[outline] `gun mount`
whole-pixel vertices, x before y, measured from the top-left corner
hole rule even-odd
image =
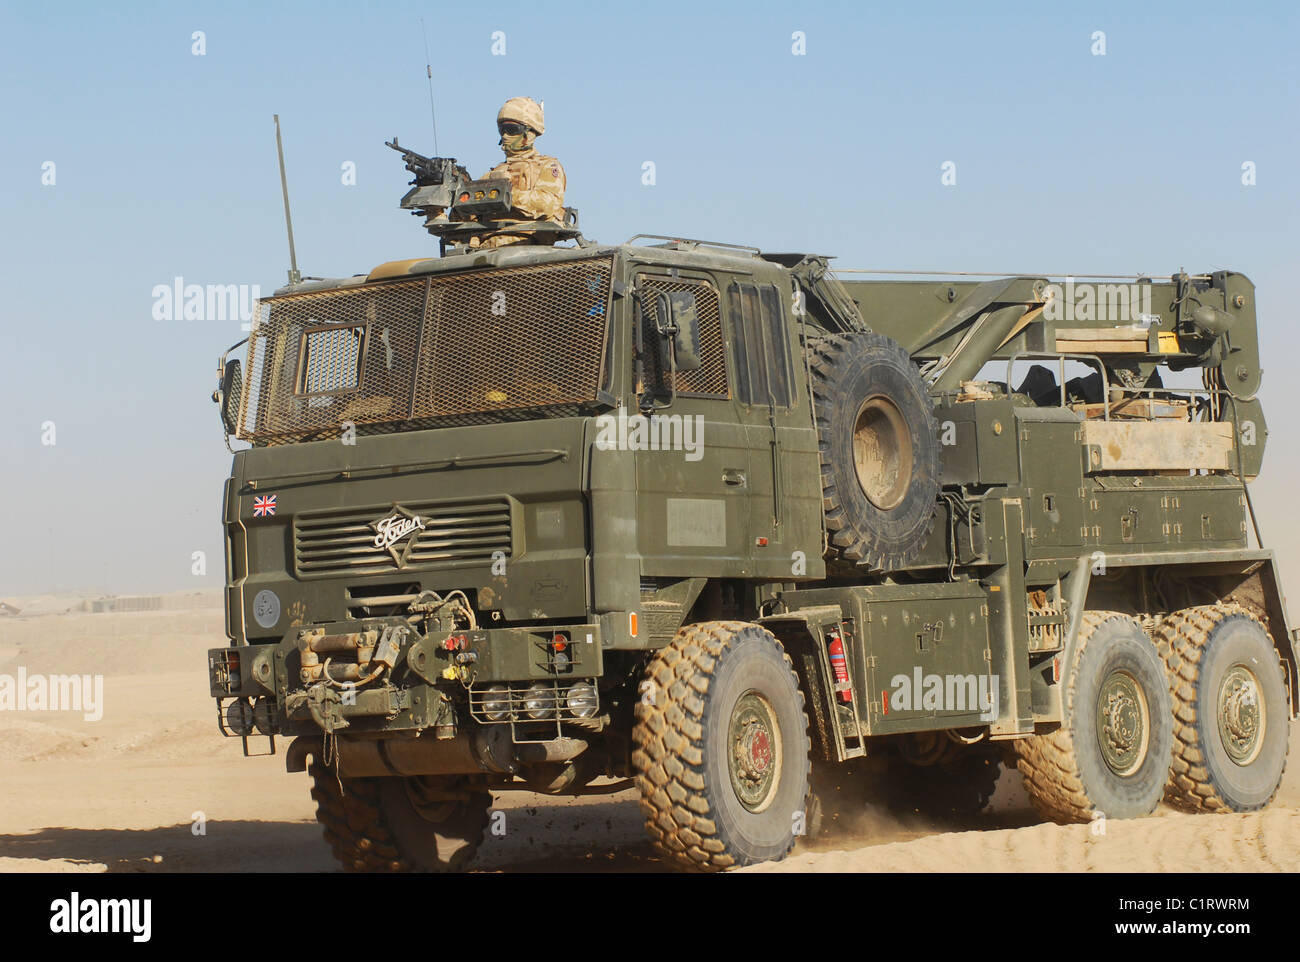
[[[448,253],[448,245],[470,247],[491,237],[504,236],[524,237],[538,244],[551,245],[561,240],[576,239],[580,246],[588,246],[578,228],[578,211],[565,207],[563,222],[521,220],[514,217],[510,181],[497,178],[474,180],[455,158],[427,157],[401,146],[396,138],[384,144],[402,154],[406,169],[412,173],[411,188],[401,199],[400,206],[415,215],[423,217],[425,229],[442,241],[442,253]]]

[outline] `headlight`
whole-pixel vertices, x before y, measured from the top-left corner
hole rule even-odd
[[[260,734],[269,736],[275,733],[275,702],[265,697],[259,697],[254,704],[252,711],[252,724]]]
[[[579,683],[574,685],[569,689],[566,701],[567,708],[573,715],[583,718],[592,718],[598,710],[598,696],[595,687],[588,683]]]
[[[545,719],[554,717],[557,712],[558,693],[553,686],[542,683],[538,683],[531,686],[526,693],[524,705],[528,715],[535,719]]]
[[[490,687],[485,694],[482,704],[483,715],[491,721],[503,721],[510,717],[510,700],[508,687],[502,684],[498,684]]]
[[[246,736],[253,732],[253,709],[247,702],[241,699],[236,699],[227,706],[225,718],[227,727],[237,735]]]

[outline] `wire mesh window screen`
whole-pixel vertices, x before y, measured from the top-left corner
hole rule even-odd
[[[701,367],[692,371],[678,372],[676,387],[678,394],[729,398],[724,341],[721,327],[718,292],[708,281],[642,275],[637,279],[648,311],[659,294],[685,291],[694,292],[700,330]],[[654,317],[648,314],[642,320],[642,353],[647,375],[655,385],[666,379],[659,367],[659,336],[655,328]]]
[[[599,389],[609,301],[610,260],[602,259],[553,266],[458,276],[456,283],[436,286],[430,291],[425,349],[421,351],[414,406],[418,412],[443,416],[569,406],[594,400]]]
[[[254,317],[238,436],[255,442],[276,443],[337,435],[345,422],[389,431],[440,423],[473,423],[511,417],[571,413],[596,400],[602,383],[612,260],[608,257],[374,284],[331,291],[288,295],[259,302]]]

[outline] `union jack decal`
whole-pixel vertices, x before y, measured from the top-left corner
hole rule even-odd
[[[254,517],[260,517],[274,515],[276,511],[276,495],[270,495],[268,496],[259,496],[255,497],[253,513]]]

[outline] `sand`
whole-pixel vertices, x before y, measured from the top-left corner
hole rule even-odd
[[[207,692],[205,649],[223,644],[219,594],[211,593],[194,608],[134,613],[67,613],[0,619],[0,673],[103,674],[103,718],[89,722],[78,712],[0,711],[0,872],[337,871],[315,820],[307,775],[285,773],[282,755],[244,758],[239,739],[222,739],[216,728],[215,704]],[[1186,815],[1162,809],[1148,819],[1094,826],[1040,824],[1012,771],[1003,773],[989,813],[948,823],[871,809],[832,837],[800,845],[789,859],[745,871],[849,872],[928,871],[1208,872],[1300,870],[1300,766],[1292,766],[1272,807],[1252,815]],[[667,871],[646,840],[634,792],[570,800],[512,791],[496,795],[493,806],[505,813],[505,835],[488,835],[471,868],[484,871]],[[265,752],[267,739],[252,739],[250,748]]]

